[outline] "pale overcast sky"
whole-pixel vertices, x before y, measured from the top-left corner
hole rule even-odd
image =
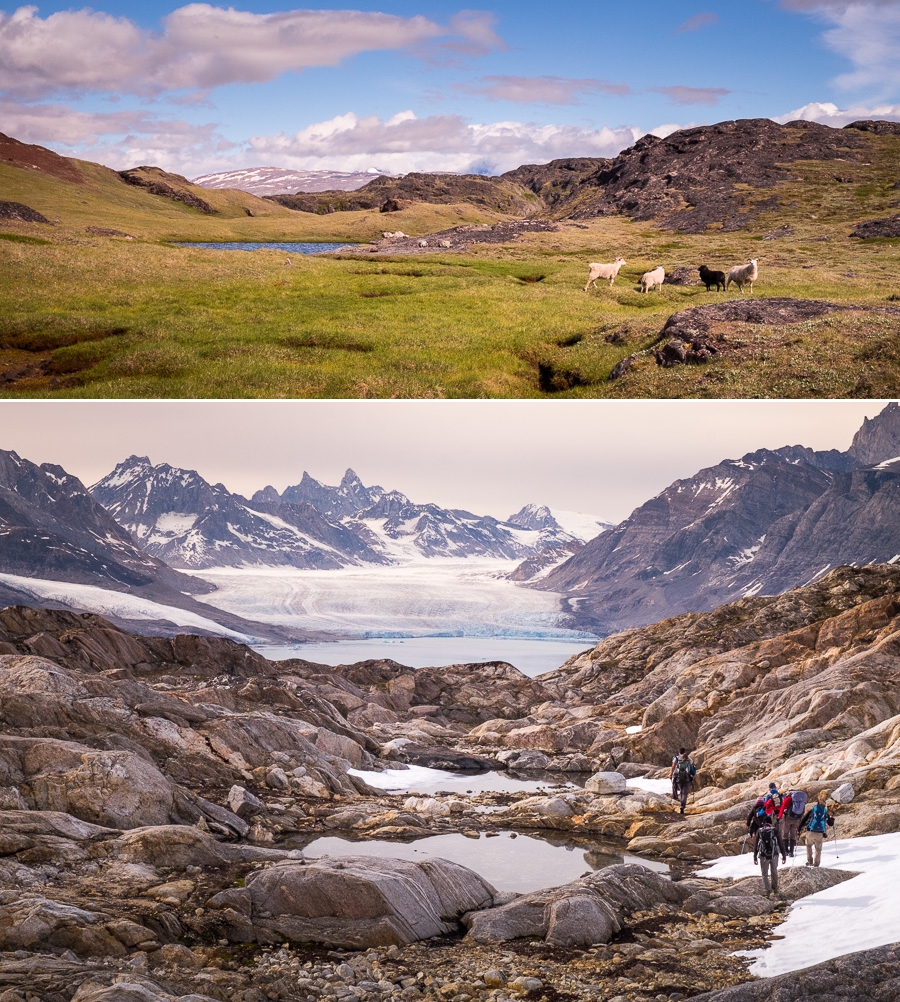
[[[304,470],[323,483],[336,484],[349,466],[367,483],[401,491],[412,499],[505,518],[529,502],[620,520],[673,481],[726,458],[736,458],[757,448],[799,444],[819,449],[846,449],[864,417],[874,417],[886,404],[882,401],[343,401],[18,401],[0,401],[0,449],[11,449],[33,462],[58,464],[90,486],[130,454],[146,455],[154,462],[195,469],[209,481],[246,495],[270,483],[280,490],[299,481]]]
[[[840,127],[856,119],[900,117],[900,0],[640,0],[574,0],[557,9],[539,0],[494,0],[473,10],[449,0],[321,0],[309,9],[276,0],[235,0],[234,4],[174,3],[168,0],[98,0],[92,3],[48,0],[0,9],[0,114],[4,133],[119,169],[150,163],[191,176],[239,167],[271,165],[307,169],[406,171],[417,170],[495,172],[561,157],[614,155],[643,134],[737,118],[812,119]]]

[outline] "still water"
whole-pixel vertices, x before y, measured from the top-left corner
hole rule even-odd
[[[177,242],[175,246],[225,250],[235,250],[250,251],[262,249],[290,253],[298,253],[307,255],[332,251],[348,246],[347,242],[342,243],[322,242]]]
[[[389,659],[409,667],[418,668],[490,661],[506,661],[531,678],[559,667],[570,657],[591,648],[596,641],[589,639],[538,639],[495,637],[418,637],[390,639],[380,638],[282,646],[256,646],[256,650],[266,658],[273,661],[297,658],[332,666],[348,664],[371,659]]]
[[[458,834],[435,835],[408,843],[373,840],[354,842],[335,837],[318,838],[304,847],[292,840],[291,847],[301,847],[306,857],[367,855],[416,861],[436,857],[447,859],[472,869],[499,890],[523,893],[560,885],[579,878],[587,872],[626,862],[639,864],[662,873],[669,873],[669,865],[624,853],[612,846],[598,841],[579,844],[564,838],[543,838],[504,831],[492,836],[482,833],[476,838]]]

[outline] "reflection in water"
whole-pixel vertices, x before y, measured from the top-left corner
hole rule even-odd
[[[504,831],[496,835],[481,834],[478,838],[457,834],[436,835],[407,843],[373,840],[354,842],[335,837],[319,838],[303,846],[300,840],[291,840],[289,847],[301,847],[307,857],[368,855],[417,861],[430,857],[442,857],[472,869],[499,890],[522,893],[560,885],[575,880],[589,872],[624,862],[637,863],[660,872],[669,872],[667,865],[620,852],[613,846],[595,841],[579,843],[556,834],[547,838]]]

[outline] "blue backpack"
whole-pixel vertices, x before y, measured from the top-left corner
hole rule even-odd
[[[816,833],[825,833],[826,829],[826,825],[829,819],[827,809],[824,804],[818,803],[811,809],[809,821],[807,826],[810,831]]]

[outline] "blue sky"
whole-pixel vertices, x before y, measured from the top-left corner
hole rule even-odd
[[[307,10],[278,0],[236,0],[235,6],[101,0],[92,8],[50,2],[0,11],[0,132],[120,169],[148,162],[191,176],[239,167],[270,165],[302,169],[499,171],[565,156],[610,156],[650,130],[662,135],[680,127],[743,117],[808,118],[839,126],[862,117],[900,118],[900,0],[744,0],[740,3],[597,0],[556,5],[532,0],[495,0],[476,10],[441,0],[379,0],[363,4],[321,3]]]

